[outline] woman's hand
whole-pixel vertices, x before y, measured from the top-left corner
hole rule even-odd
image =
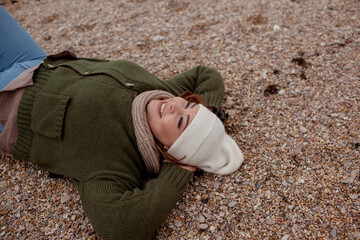
[[[173,163],[170,161],[166,160],[162,161],[165,162],[171,163],[180,167],[191,172],[195,172],[197,169],[197,167],[189,165],[178,163]]]
[[[175,164],[182,168],[191,172],[195,172],[197,169],[197,167],[189,165],[182,164],[178,163],[180,164]]]

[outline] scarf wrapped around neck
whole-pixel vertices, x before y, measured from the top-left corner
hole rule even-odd
[[[175,96],[167,92],[159,90],[153,90],[151,91],[147,91],[140,94],[135,97],[132,103],[132,116],[137,144],[138,149],[144,161],[146,168],[147,172],[153,175],[158,175],[160,168],[160,153],[156,147],[154,137],[150,129],[147,119],[146,111],[146,107],[149,102],[154,99],[167,98],[171,98],[175,97]]]

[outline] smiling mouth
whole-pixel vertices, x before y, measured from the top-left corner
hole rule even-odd
[[[160,119],[162,117],[163,113],[166,103],[162,103],[160,107]]]

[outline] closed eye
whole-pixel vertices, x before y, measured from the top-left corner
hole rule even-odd
[[[190,107],[190,108],[194,108],[198,104],[194,103],[191,105],[191,102],[187,102],[185,108],[186,109]],[[191,105],[191,106],[190,105]]]
[[[183,119],[183,116],[181,116],[178,123],[178,128],[180,129]]]

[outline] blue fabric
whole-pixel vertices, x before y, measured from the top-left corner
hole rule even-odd
[[[46,54],[41,48],[21,26],[0,6],[0,91],[8,84],[25,70],[33,67],[42,62],[46,55]],[[0,124],[0,134],[2,131],[1,122]]]
[[[41,48],[21,26],[0,6],[0,91],[10,82],[25,70],[29,68],[33,67],[40,63],[46,56],[46,54]]]

